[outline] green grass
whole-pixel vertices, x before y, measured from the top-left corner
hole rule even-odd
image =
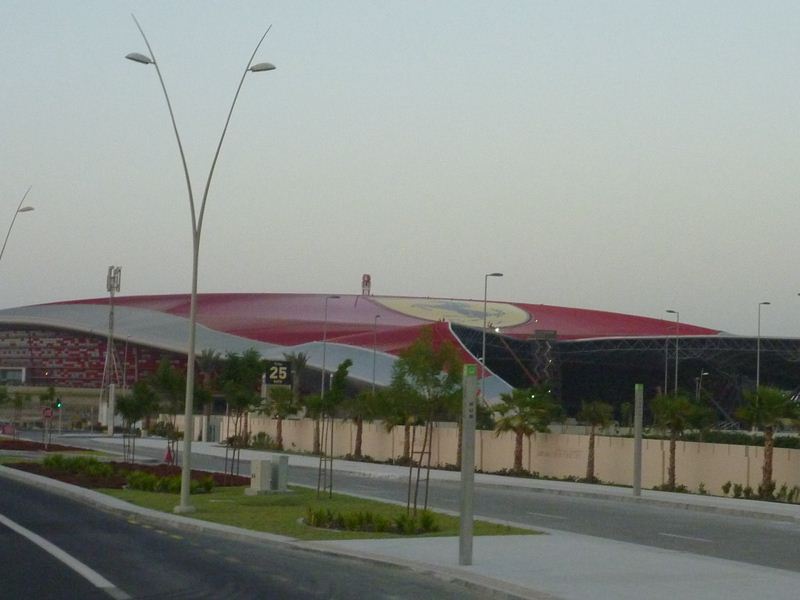
[[[192,495],[191,501],[197,510],[191,516],[198,519],[307,540],[371,539],[405,537],[389,533],[338,531],[317,529],[306,526],[300,520],[305,517],[307,508],[329,508],[334,512],[348,513],[358,511],[369,511],[391,518],[406,511],[405,507],[338,494],[317,498],[316,490],[292,487],[290,493],[255,496],[245,496],[243,487],[215,488],[212,493]],[[101,490],[105,493],[136,505],[170,513],[180,500],[177,495],[131,490]],[[475,520],[474,535],[489,535],[532,534],[538,532]],[[436,513],[436,520],[441,530],[418,537],[458,536],[458,518]]]

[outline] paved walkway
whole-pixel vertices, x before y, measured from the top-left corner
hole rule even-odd
[[[687,598],[731,600],[749,600],[753,598],[796,600],[800,595],[800,573],[558,531],[547,531],[548,535],[475,537],[473,566],[458,566],[458,538],[360,540],[325,542],[297,542],[299,546],[399,564],[456,578],[503,593],[526,598],[547,599],[554,598],[584,600],[662,599]],[[706,496],[644,491],[641,499],[633,499],[631,490],[627,488],[482,475],[476,475],[476,482],[485,484],[526,487],[554,493],[587,495],[631,501],[661,503],[693,509],[752,515],[786,522],[783,526],[798,527],[800,506]],[[408,474],[404,467],[336,460],[336,469],[378,478],[399,478]],[[222,456],[225,448],[209,443],[194,443],[193,453]],[[290,455],[290,465],[316,467],[319,461],[314,457]],[[136,443],[140,447],[164,448],[164,440],[146,439]],[[458,479],[458,472],[434,471],[430,476],[436,479]],[[258,451],[242,451],[242,459],[265,458],[272,454]],[[184,519],[171,515],[161,515],[166,520]]]

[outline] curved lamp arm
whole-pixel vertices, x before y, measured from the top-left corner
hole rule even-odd
[[[27,212],[27,210],[24,210],[22,206],[27,196],[32,188],[30,185],[24,194],[17,208],[14,213],[14,215],[10,224],[1,249],[0,250],[0,260],[1,260],[17,216],[21,212]]]

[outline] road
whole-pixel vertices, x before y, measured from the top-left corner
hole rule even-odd
[[[407,570],[300,550],[280,543],[239,541],[210,534],[155,527],[131,518],[88,508],[79,503],[12,480],[3,479],[0,496],[0,598],[108,599],[143,598],[175,599],[214,598],[238,599],[251,598],[302,599],[311,598],[423,598],[478,599],[480,595],[461,586]],[[8,522],[42,537],[112,586],[100,588],[16,531],[9,528]]]
[[[475,485],[475,516],[507,520],[547,530],[559,530],[644,545],[800,572],[800,524],[726,514],[695,511],[644,503],[637,503],[544,493],[522,488]],[[406,483],[396,479],[377,479],[337,471],[335,478],[335,491],[397,501],[406,501]],[[431,507],[459,511],[459,487],[457,482],[436,481],[431,483],[430,502]],[[316,485],[317,477],[316,469],[292,466],[290,470],[290,482],[303,485]],[[192,464],[201,469],[223,470],[223,459],[196,454]],[[108,444],[100,438],[81,438],[80,444],[119,451],[119,445]],[[160,460],[162,452],[139,447],[137,454]],[[249,463],[242,461],[244,474],[249,473]]]

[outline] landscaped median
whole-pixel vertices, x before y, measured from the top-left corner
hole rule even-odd
[[[313,489],[291,486],[288,492],[251,496],[244,494],[246,478],[226,478],[223,474],[193,471],[192,505],[197,509],[190,516],[195,519],[303,540],[334,540],[409,537],[457,536],[459,532],[458,517],[420,510],[415,514],[403,506],[339,494],[319,494]],[[24,460],[7,466],[92,489],[138,506],[171,514],[178,501],[179,478],[174,467],[105,462],[91,457],[65,457],[61,455],[49,455],[40,461]],[[482,521],[474,521],[474,535],[530,535],[536,531]]]
[[[245,496],[243,487],[213,488],[210,493],[193,495],[191,501],[197,510],[191,514],[192,518],[305,540],[373,539],[417,535],[426,537],[437,536],[458,536],[458,518],[438,513],[418,512],[417,525],[422,525],[424,513],[432,516],[435,531],[416,534],[405,534],[394,531],[354,531],[308,526],[309,515],[330,511],[335,522],[340,515],[343,524],[372,521],[373,530],[376,523],[387,523],[393,530],[399,521],[404,525],[408,523],[406,507],[339,494],[317,496],[316,490],[291,486],[289,492],[255,496]],[[170,513],[179,500],[175,495],[124,489],[120,490],[98,490],[136,505]],[[535,531],[475,520],[474,535],[496,535],[531,534]]]

